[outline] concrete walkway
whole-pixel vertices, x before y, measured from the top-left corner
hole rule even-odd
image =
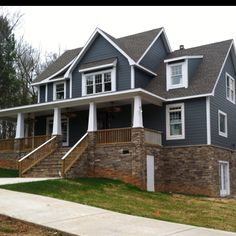
[[[30,182],[39,181],[51,179],[58,179],[58,177],[56,178],[28,178],[13,177],[9,178],[0,178],[0,185],[12,184],[19,183]]]
[[[23,220],[31,222],[49,227],[77,235],[98,236],[114,236],[118,235],[131,236],[152,236],[201,236],[236,236],[236,233],[232,233],[228,232],[197,227],[181,224],[171,223],[157,220],[117,213],[110,211],[98,208],[75,203],[31,194],[23,193],[0,189],[0,214],[6,215]]]

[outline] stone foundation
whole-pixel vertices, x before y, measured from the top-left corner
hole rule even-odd
[[[19,154],[16,152],[10,152],[2,153],[1,151],[0,156],[0,168],[11,169],[16,169],[18,168],[18,164]]]

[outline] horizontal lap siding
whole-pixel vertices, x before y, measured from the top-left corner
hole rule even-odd
[[[190,145],[205,144],[207,143],[206,122],[206,98],[199,98],[197,99],[185,100],[167,104],[184,103],[185,105],[185,139],[177,140],[166,140],[166,107],[164,103],[162,107],[158,107],[153,105],[143,105],[143,111],[144,127],[158,130],[163,132],[162,139],[163,137],[163,145],[169,146],[182,145]]]
[[[143,88],[145,89],[147,85],[151,80],[152,78],[153,80],[154,76],[151,76],[145,72],[143,72],[143,71],[136,68],[135,69],[135,88]]]
[[[92,44],[89,48],[87,52],[84,54],[81,60],[75,68],[72,74],[72,94],[73,98],[76,97],[81,97],[82,91],[82,74],[78,72],[80,65],[90,62],[115,57],[117,58],[116,75],[116,83],[117,91],[125,90],[131,88],[130,67],[127,59],[116,49],[105,39],[101,36],[99,35]]]
[[[45,101],[45,85],[41,85],[40,88],[40,103],[46,102]]]
[[[53,101],[53,83],[48,83],[48,102]]]
[[[231,56],[229,56],[226,61],[225,65],[223,69],[219,80],[215,90],[215,96],[210,98],[211,118],[211,131],[212,139],[211,137],[212,144],[229,148],[236,149],[236,105],[226,99],[226,72],[230,74],[235,80],[236,78],[236,74],[234,69],[232,60]],[[227,113],[228,127],[228,138],[223,137],[218,134],[218,110],[220,110],[226,113]]]

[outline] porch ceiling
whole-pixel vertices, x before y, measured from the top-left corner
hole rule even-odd
[[[67,108],[74,108],[82,110],[87,109],[90,102],[95,102],[100,106],[99,104],[104,103],[108,106],[112,102],[118,101],[122,103],[128,100],[131,101],[134,96],[141,96],[143,103],[151,103],[161,107],[163,100],[164,99],[142,89],[134,89],[122,91],[103,94],[98,94],[84,97],[55,101],[24,106],[17,107],[6,109],[0,110],[0,118],[15,118],[18,113],[32,113],[51,114],[51,113],[55,107],[62,108],[62,109]]]

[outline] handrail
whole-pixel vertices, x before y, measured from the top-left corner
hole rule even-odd
[[[144,142],[147,144],[158,145],[162,145],[162,132],[160,131],[145,128],[144,131]]]
[[[20,162],[24,160],[24,159],[29,158],[27,157],[31,155],[40,149],[48,143],[56,138],[56,136],[53,136],[52,138],[48,140],[44,143],[42,144],[38,147],[29,153],[25,156],[19,160],[17,161]]]
[[[62,161],[62,174],[65,175],[72,166],[80,157],[83,153],[85,149],[86,149],[88,145],[87,138],[88,133],[85,133],[81,139],[77,142],[76,143],[61,159]]]
[[[48,140],[44,143],[25,156],[18,161],[18,167],[20,176],[26,172],[34,166],[39,162],[47,157],[57,149],[58,145],[57,139],[58,141],[58,136],[53,136],[52,138]]]

